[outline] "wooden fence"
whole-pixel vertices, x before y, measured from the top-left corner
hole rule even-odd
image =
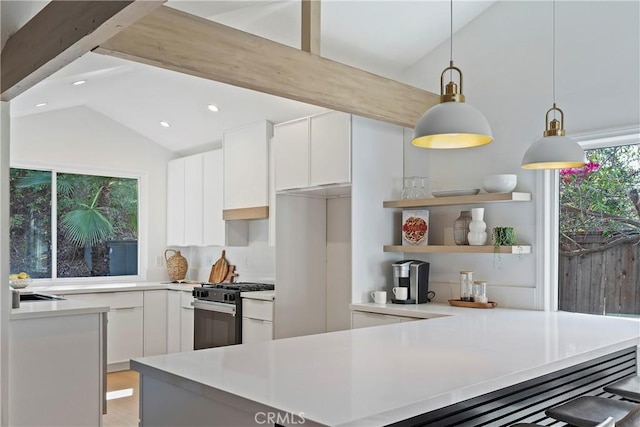
[[[640,315],[640,244],[625,243],[603,251],[574,256],[561,255],[559,261],[559,310],[595,314],[605,314]],[[579,244],[585,248],[594,248],[603,244],[603,237],[598,235],[580,236]]]

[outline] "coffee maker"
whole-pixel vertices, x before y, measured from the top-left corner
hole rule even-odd
[[[393,270],[393,287],[407,287],[407,300],[398,300],[394,298],[390,301],[393,303],[404,304],[417,304],[429,302],[429,270],[430,264],[427,262],[411,260],[404,260],[392,264]],[[392,288],[390,294],[393,295]]]

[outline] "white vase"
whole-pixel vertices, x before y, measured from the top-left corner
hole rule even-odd
[[[486,224],[483,220],[484,214],[484,208],[473,208],[471,210],[472,220],[469,225],[469,229],[468,238],[469,245],[485,245],[487,240]]]

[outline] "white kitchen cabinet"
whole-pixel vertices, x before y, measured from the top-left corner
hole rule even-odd
[[[242,312],[242,343],[246,344],[274,339],[274,330],[273,326],[274,312],[274,305],[273,301],[269,301],[257,299],[251,299],[247,297],[243,297],[242,304],[243,305]]]
[[[168,294],[168,290],[151,290],[149,291],[144,291],[143,322],[143,352],[144,356],[149,356],[163,354],[167,354],[167,346]]]
[[[340,112],[332,112],[311,117],[309,133],[310,137],[310,167],[309,186],[350,183],[351,179],[351,115]]]
[[[408,317],[365,312],[353,311],[352,314],[352,329],[364,328],[369,327],[385,325],[420,320],[420,319]]]
[[[180,352],[181,346],[181,299],[182,291],[172,290],[168,290],[167,301],[167,353],[171,353]]]
[[[275,172],[274,174],[276,191],[303,188],[309,186],[309,117],[273,126],[274,128],[274,140]]]
[[[65,295],[66,298],[79,300],[110,307],[107,317],[108,321],[107,334],[107,361],[110,371],[129,368],[129,359],[143,356],[143,346],[144,316],[143,312],[144,298],[142,291],[132,291],[130,292],[110,292],[86,294],[79,294]]]
[[[8,389],[8,426],[102,426],[104,371],[103,347],[104,329],[103,313],[80,314],[10,320],[8,328]]]
[[[203,156],[200,154],[168,161],[167,179],[167,246],[201,246],[203,242],[202,232],[203,228]]]
[[[226,131],[223,136],[224,174],[223,184],[224,188],[223,199],[224,210],[229,210],[268,207],[269,195],[268,181],[269,177],[268,168],[269,164],[268,141],[272,137],[273,127],[269,121],[261,121],[254,124],[237,129]]]
[[[351,115],[340,112],[331,112],[274,125],[275,187],[276,191],[290,190],[337,184],[346,184],[351,182]]]
[[[180,351],[193,351],[194,347],[194,309],[191,304],[194,299],[192,295],[183,291],[181,294],[180,323],[180,327],[181,331],[180,336]]]
[[[184,190],[185,184],[185,163],[183,159],[177,159],[168,162],[167,171],[167,231],[167,246],[175,245],[180,246],[184,245],[185,203],[185,194]]]
[[[248,242],[248,224],[244,221],[224,222],[223,217],[223,151],[219,149],[173,160],[168,163],[167,208],[167,246],[246,246]]]

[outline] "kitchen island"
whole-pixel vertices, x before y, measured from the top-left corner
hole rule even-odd
[[[636,373],[636,350],[640,340],[640,324],[637,320],[558,312],[545,312],[507,309],[477,310],[429,304],[428,310],[439,316],[418,321],[243,345],[137,359],[132,362],[132,368],[141,373],[141,426],[198,425],[238,425],[283,424],[371,426],[391,424],[433,413],[456,404],[489,395],[581,365],[609,363],[624,352],[624,375]]]

